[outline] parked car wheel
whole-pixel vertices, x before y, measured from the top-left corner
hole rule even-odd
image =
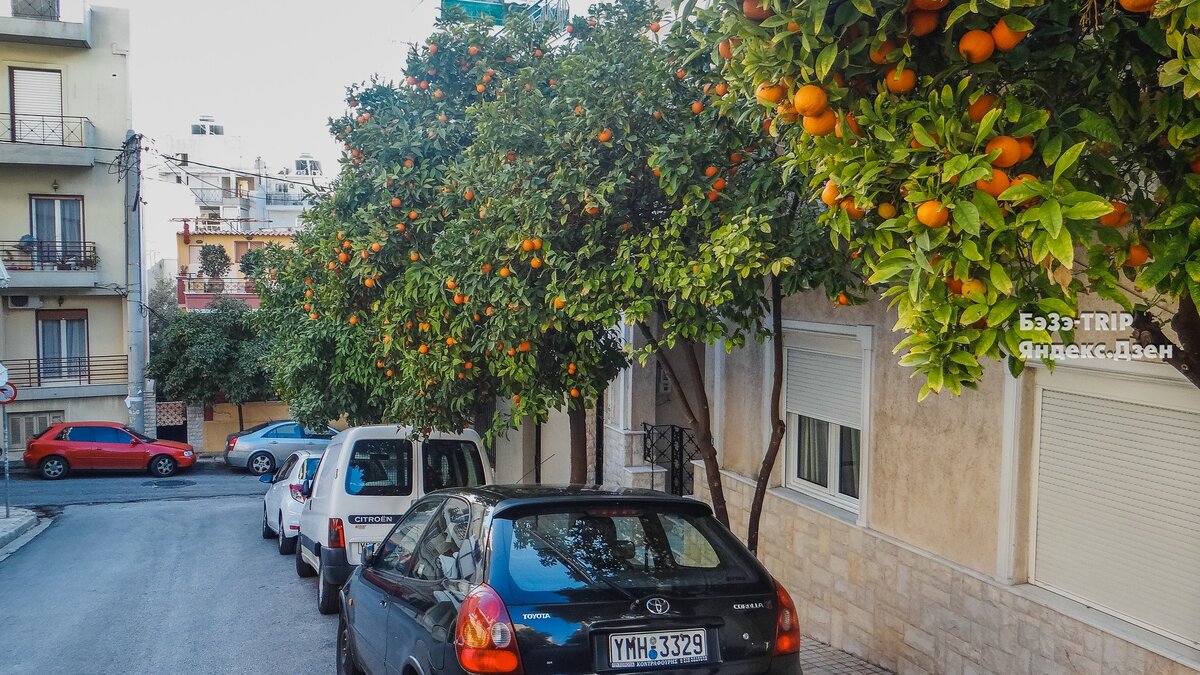
[[[343,615],[339,620],[337,644],[337,652],[338,656],[336,669],[337,675],[362,675],[362,671],[356,666],[349,626]]]
[[[164,478],[174,475],[178,467],[178,462],[172,457],[165,455],[158,455],[153,458],[150,463],[149,468],[151,474],[157,477]]]
[[[278,524],[278,550],[281,555],[287,555],[295,552],[298,537],[286,537],[281,514]]]
[[[327,583],[326,579],[324,565],[318,573],[317,594],[317,603],[318,609],[321,614],[330,615],[338,612],[338,593],[340,589],[339,585]]]
[[[302,557],[302,546],[297,546],[295,550],[295,566],[297,575],[302,578],[306,578],[314,576],[317,573],[313,569]]]
[[[69,471],[69,466],[65,458],[58,456],[50,456],[43,459],[38,466],[42,477],[47,480],[56,480],[64,478]]]
[[[270,539],[276,536],[274,531],[269,526],[266,510],[264,507],[262,523],[262,539]]]
[[[250,457],[247,465],[249,470],[252,474],[260,476],[266,474],[274,472],[275,468],[275,460],[271,454],[264,452],[259,452]]]

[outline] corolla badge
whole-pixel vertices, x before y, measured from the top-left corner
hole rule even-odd
[[[646,600],[644,604],[648,611],[654,614],[665,614],[670,608],[669,602],[665,599],[660,597],[654,597]]]

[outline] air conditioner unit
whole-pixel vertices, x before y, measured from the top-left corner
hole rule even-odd
[[[42,306],[42,300],[39,296],[17,295],[6,296],[7,307],[14,310],[19,309],[40,309]]]

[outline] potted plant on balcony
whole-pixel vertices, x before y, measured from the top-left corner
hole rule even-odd
[[[244,291],[247,293],[256,293],[256,288],[254,279],[263,266],[264,260],[264,253],[262,248],[257,248],[246,251],[241,258],[239,262],[239,268],[244,278]]]
[[[223,246],[216,244],[206,244],[201,247],[199,258],[199,270],[201,275],[209,278],[205,283],[205,293],[221,293],[224,289],[223,277],[227,274],[231,267],[231,260],[227,251]]]

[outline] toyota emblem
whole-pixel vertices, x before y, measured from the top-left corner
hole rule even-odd
[[[670,608],[669,602],[665,599],[660,597],[656,597],[645,600],[645,606],[648,611],[654,614],[665,614]]]

